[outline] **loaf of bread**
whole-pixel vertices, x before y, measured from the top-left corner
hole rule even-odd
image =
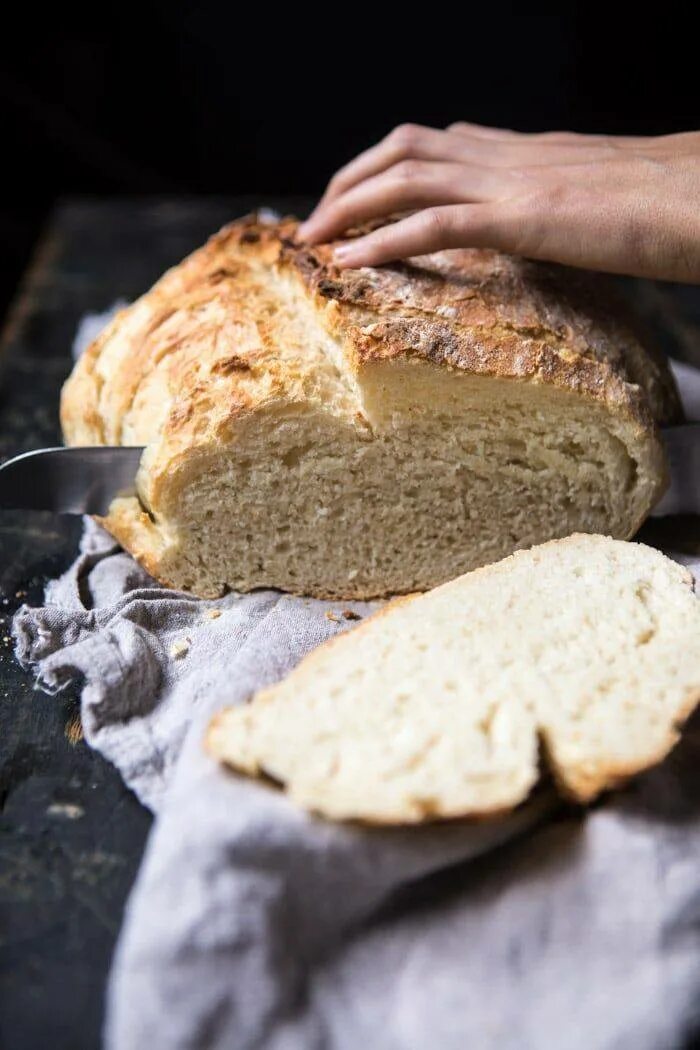
[[[62,425],[69,444],[145,445],[135,496],[115,500],[103,524],[161,582],[208,597],[265,586],[316,596],[365,598],[423,590],[524,547],[579,530],[629,538],[663,490],[665,467],[655,423],[672,419],[679,409],[670,372],[605,305],[601,284],[589,275],[480,250],[445,252],[378,269],[340,271],[332,265],[330,245],[309,249],[294,244],[295,221],[267,224],[251,218],[232,224],[160,280],[152,290],[116,317],[78,363],[63,392]]]
[[[357,628],[326,643],[307,657],[282,683],[255,696],[248,705],[222,711],[211,724],[207,740],[210,753],[240,771],[272,777],[301,805],[330,817],[377,823],[412,823],[429,819],[492,814],[512,808],[526,798],[538,778],[540,764],[548,766],[565,795],[583,802],[627,777],[660,761],[676,742],[679,727],[700,700],[700,607],[689,572],[650,548],[596,536],[577,535],[537,547],[463,576],[424,595],[396,600]]]

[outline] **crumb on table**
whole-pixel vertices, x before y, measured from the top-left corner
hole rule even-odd
[[[70,820],[76,820],[81,818],[84,814],[84,808],[80,805],[69,803],[52,803],[47,809],[47,815],[52,816],[59,817]]]

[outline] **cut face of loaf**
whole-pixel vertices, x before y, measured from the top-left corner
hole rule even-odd
[[[650,548],[594,536],[573,536],[516,555],[451,582],[427,594],[394,602],[358,627],[318,648],[278,685],[257,695],[248,705],[222,711],[211,723],[207,741],[211,754],[240,771],[274,777],[298,804],[330,817],[378,823],[399,823],[502,812],[525,800],[539,776],[539,752],[565,794],[581,802],[662,759],[676,742],[679,728],[700,698],[700,607],[689,572]]]
[[[232,226],[162,279],[154,289],[116,319],[80,362],[64,391],[61,419],[70,444],[146,444],[136,498],[116,500],[103,523],[160,581],[205,596],[265,586],[324,597],[366,598],[422,590],[531,544],[578,530],[632,536],[663,489],[664,465],[653,421],[676,412],[671,378],[625,327],[601,315],[587,285],[574,293],[579,278],[489,252],[441,253],[402,267],[341,273],[330,266],[327,247],[308,252],[291,244],[294,223],[268,227],[249,220]]]

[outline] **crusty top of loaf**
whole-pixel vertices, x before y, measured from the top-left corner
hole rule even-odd
[[[380,268],[342,271],[332,264],[332,245],[309,248],[295,244],[296,221],[290,218],[271,225],[251,216],[228,225],[182,263],[168,272],[146,295],[116,317],[86,353],[63,391],[62,424],[69,443],[147,444],[158,438],[170,444],[169,455],[184,452],[199,440],[222,435],[234,419],[281,397],[296,401],[308,397],[315,378],[284,358],[285,342],[292,338],[289,317],[301,305],[312,317],[316,328],[339,346],[349,379],[380,359],[419,357],[447,368],[553,384],[594,399],[647,428],[676,418],[680,407],[667,365],[643,347],[628,323],[607,306],[600,279],[579,272],[476,249],[439,253]]]
[[[362,326],[352,333],[357,350],[364,359],[417,352],[435,361],[471,371],[508,375],[540,374],[545,380],[559,378],[575,389],[597,386],[601,379],[588,369],[585,362],[605,365],[618,377],[640,387],[656,421],[662,424],[677,419],[681,410],[675,385],[664,358],[652,344],[643,344],[633,318],[614,294],[609,279],[599,274],[525,259],[486,249],[464,249],[438,252],[376,269],[340,270],[332,264],[332,244],[309,249],[298,246],[283,232],[283,260],[301,272],[308,287],[320,296],[338,303],[346,332],[354,321]]]

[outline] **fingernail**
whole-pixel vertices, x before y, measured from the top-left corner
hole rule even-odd
[[[314,239],[319,224],[315,220],[315,212],[313,212],[305,221],[301,223],[297,230],[297,234],[299,238],[310,241],[310,240]]]
[[[348,266],[352,265],[357,253],[353,245],[341,245],[334,249],[333,255],[334,261],[341,265]]]

